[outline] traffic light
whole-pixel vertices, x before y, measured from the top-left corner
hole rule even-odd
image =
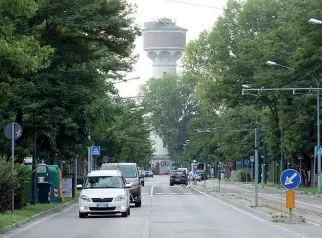
[[[210,167],[210,164],[207,164],[207,167]]]
[[[195,163],[196,163],[197,159],[197,157],[194,153],[192,162]]]

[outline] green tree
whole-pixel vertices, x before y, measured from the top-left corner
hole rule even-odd
[[[51,57],[54,51],[49,45],[40,45],[39,38],[37,35],[27,35],[20,31],[19,26],[22,22],[27,24],[33,16],[35,16],[39,6],[39,2],[34,0],[21,1],[19,0],[5,0],[0,2],[0,72],[0,106],[6,105],[10,97],[12,89],[20,83],[22,83],[22,75],[27,74],[34,73],[49,66]]]
[[[89,1],[76,0],[67,2],[62,0],[41,2],[36,13],[29,21],[20,21],[16,23],[20,34],[38,36],[41,45],[47,45],[56,50],[48,67],[29,75],[24,74],[22,84],[12,91],[13,95],[8,104],[1,112],[5,122],[16,116],[18,121],[23,125],[24,135],[19,143],[21,148],[17,148],[20,156],[30,155],[33,148],[32,144],[35,132],[37,136],[37,143],[40,157],[49,161],[55,162],[54,154],[58,153],[64,160],[86,153],[86,147],[90,144],[87,138],[90,133],[94,141],[99,139],[105,131],[101,129],[103,125],[108,126],[113,120],[114,107],[111,95],[117,93],[113,85],[113,80],[121,79],[132,67],[135,57],[131,56],[135,39],[140,33],[138,28],[134,23],[132,15],[134,11],[133,7],[125,1],[113,0],[108,2],[99,0]],[[5,149],[1,151],[7,154],[8,150]]]
[[[199,87],[197,95],[203,106],[204,111],[214,116],[220,112],[221,117],[225,119],[228,124],[230,120],[235,121],[235,117],[229,117],[230,109],[240,108],[249,105],[255,105],[263,128],[267,128],[270,158],[274,156],[280,149],[281,144],[284,151],[295,156],[299,154],[312,154],[312,142],[317,139],[314,132],[315,114],[315,109],[310,106],[313,102],[313,97],[308,95],[291,95],[291,93],[263,93],[245,96],[241,94],[242,84],[248,84],[255,88],[268,87],[307,87],[315,84],[312,77],[317,77],[321,71],[319,67],[321,63],[321,58],[316,56],[321,53],[321,46],[316,42],[322,33],[314,26],[308,25],[308,19],[313,16],[318,18],[322,16],[318,7],[320,1],[310,1],[309,5],[306,1],[273,1],[251,0],[246,2],[231,0],[227,4],[223,17],[219,18],[213,28],[209,31],[203,32],[197,40],[188,44],[184,60],[184,70],[194,74],[197,78]],[[265,65],[268,60],[274,61],[294,68],[290,70]],[[283,144],[279,141],[281,129],[284,131]],[[226,147],[232,146],[235,140],[227,141]],[[229,155],[228,150],[223,150],[225,155]],[[304,75],[310,71],[310,76]],[[231,133],[225,132],[227,136]]]
[[[147,164],[151,159],[153,153],[152,144],[149,138],[150,132],[150,127],[145,117],[143,108],[131,101],[126,101],[117,103],[117,110],[113,122],[107,127],[105,127],[105,133],[102,133],[102,136],[98,143],[107,151],[104,155],[108,156],[112,162],[135,162],[141,165]]]
[[[157,135],[161,137],[170,154],[174,156],[178,153],[182,152],[183,144],[188,137],[188,133],[187,126],[190,119],[199,115],[201,111],[200,105],[198,101],[194,96],[196,88],[196,84],[192,75],[187,74],[179,77],[174,75],[167,75],[162,78],[155,78],[150,80],[143,86],[141,90],[144,97],[142,104],[150,115],[150,122]]]

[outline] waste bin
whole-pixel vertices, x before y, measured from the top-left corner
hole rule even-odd
[[[38,202],[42,204],[46,204],[51,203],[51,183],[49,182],[38,182]]]

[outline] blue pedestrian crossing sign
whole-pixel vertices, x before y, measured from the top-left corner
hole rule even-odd
[[[100,146],[94,146],[90,147],[92,148],[92,156],[99,156],[100,154]]]
[[[194,169],[193,171],[193,175],[194,173],[195,175],[198,173],[197,169]]]
[[[322,156],[322,146],[318,147],[319,146],[315,146],[315,155],[318,156]]]
[[[280,177],[280,180],[281,184],[285,189],[290,190],[296,189],[301,183],[301,177],[298,171],[297,171],[293,169],[288,169],[284,171],[283,172]]]
[[[249,165],[250,161],[249,159],[245,159],[244,162],[245,165]]]

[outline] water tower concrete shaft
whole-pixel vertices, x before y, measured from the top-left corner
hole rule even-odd
[[[161,78],[165,73],[170,73],[175,74],[176,72],[177,60],[181,58],[186,44],[186,35],[187,29],[182,28],[176,25],[171,19],[166,18],[162,18],[157,21],[153,22],[145,22],[143,31],[144,43],[144,49],[147,53],[148,57],[153,61],[153,77],[157,78]]]

